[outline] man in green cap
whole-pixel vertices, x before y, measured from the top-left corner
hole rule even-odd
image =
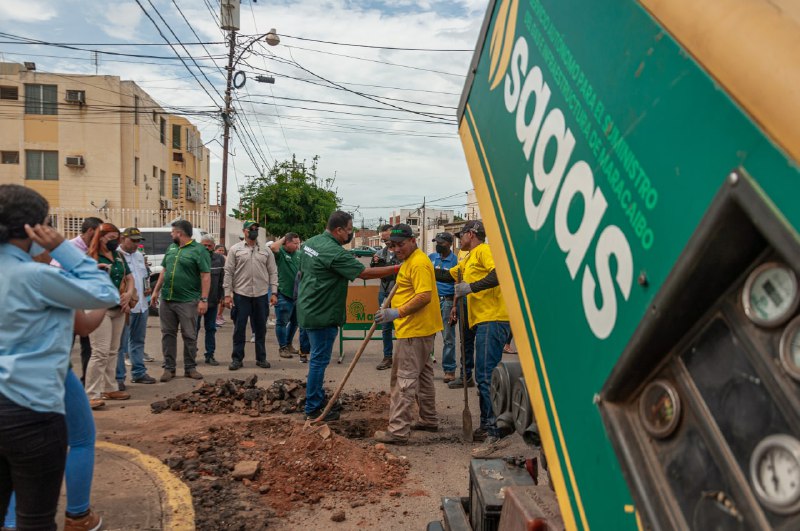
[[[333,345],[339,329],[346,322],[346,301],[348,282],[357,278],[374,279],[398,273],[400,265],[368,268],[342,247],[353,239],[352,215],[341,210],[330,214],[325,232],[307,240],[301,250],[300,279],[297,301],[298,325],[307,332],[311,348],[307,381],[305,413],[308,419],[318,418],[325,406],[323,386],[325,371],[330,361]],[[340,414],[333,409],[324,420],[335,420]]]

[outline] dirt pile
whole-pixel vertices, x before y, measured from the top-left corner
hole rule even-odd
[[[288,414],[301,411],[305,401],[305,382],[295,379],[281,379],[274,382],[267,388],[257,387],[257,375],[252,375],[245,380],[235,379],[218,379],[214,383],[200,382],[191,393],[183,393],[169,399],[151,403],[152,413],[160,413],[167,410],[206,414],[223,413],[235,413],[257,417],[263,414],[274,413]]]
[[[151,412],[157,414],[168,410],[202,414],[235,413],[247,416],[256,417],[267,414],[287,414],[302,412],[305,402],[305,382],[298,379],[278,379],[265,388],[257,386],[258,379],[255,374],[244,380],[236,379],[218,379],[214,382],[200,382],[193,391],[160,401],[151,403]],[[389,395],[385,392],[367,392],[356,391],[351,394],[343,393],[340,399],[341,404],[346,411],[354,411],[377,412],[388,411]],[[326,388],[326,398],[332,394]]]
[[[304,428],[303,424],[280,417],[218,427],[210,425],[206,431],[172,439],[173,447],[164,462],[190,486],[194,500],[197,529],[217,530],[264,529],[270,518],[283,516],[294,508],[326,503],[333,497],[346,500],[354,507],[368,503],[376,503],[385,491],[398,488],[405,479],[409,466],[406,460],[388,451],[382,446],[365,446],[324,430],[324,434]],[[234,469],[239,472],[249,467],[257,471],[253,474],[236,474],[246,479],[234,479]]]

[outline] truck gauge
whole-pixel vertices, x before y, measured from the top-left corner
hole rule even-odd
[[[779,351],[781,364],[790,376],[800,382],[800,317],[797,317],[789,323],[783,333],[780,342]]]
[[[678,425],[680,419],[681,407],[679,395],[672,385],[665,380],[656,380],[647,385],[639,400],[639,413],[642,423],[649,434],[657,438],[665,438],[672,434]]]
[[[755,447],[750,460],[750,479],[758,499],[767,508],[779,514],[788,514],[800,510],[800,441],[791,436],[783,434],[775,434],[765,438]]]
[[[751,321],[760,326],[771,327],[777,326],[785,322],[792,314],[798,306],[798,282],[794,271],[784,264],[770,262],[757,267],[746,280],[742,294],[742,302],[745,313]]]

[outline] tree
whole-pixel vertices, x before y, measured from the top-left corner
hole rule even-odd
[[[320,179],[316,174],[319,156],[314,156],[309,167],[305,161],[299,163],[294,155],[291,160],[275,163],[266,176],[257,177],[244,186],[240,187],[241,201],[241,210],[234,210],[234,215],[239,219],[253,219],[258,216],[258,221],[268,234],[279,237],[289,232],[296,232],[303,240],[322,232],[325,228],[329,215],[336,210],[341,201],[336,192],[333,178]]]

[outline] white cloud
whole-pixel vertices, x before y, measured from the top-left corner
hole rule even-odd
[[[105,19],[106,25],[101,27],[106,34],[116,39],[129,40],[138,40],[139,37],[137,29],[142,17],[142,12],[138,5],[134,2],[125,3],[119,2],[106,3]]]
[[[7,22],[17,22],[30,23],[47,21],[55,17],[58,13],[56,6],[56,2],[44,0],[3,0],[0,4],[0,20]]]

